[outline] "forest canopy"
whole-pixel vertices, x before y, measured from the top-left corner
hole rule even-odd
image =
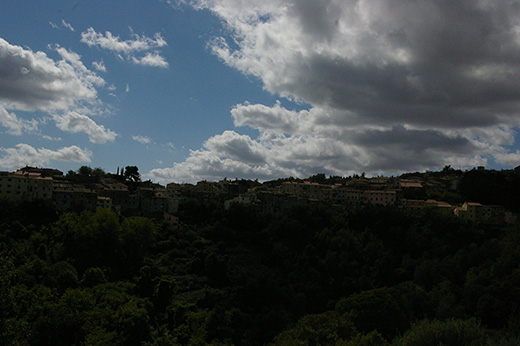
[[[164,222],[142,217],[123,218],[108,210],[59,214],[34,202],[19,204],[0,199],[0,345],[79,345],[102,344],[125,345],[513,345],[519,344],[520,268],[520,234],[517,226],[493,226],[471,223],[435,210],[426,209],[419,213],[409,214],[395,208],[367,206],[339,212],[321,204],[298,206],[280,215],[264,214],[252,207],[236,204],[227,209],[200,201],[188,201],[180,206],[179,215],[183,221],[177,229]]]

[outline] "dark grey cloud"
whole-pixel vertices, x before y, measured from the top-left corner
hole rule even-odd
[[[477,146],[466,138],[461,136],[451,137],[439,131],[429,130],[414,130],[406,129],[401,126],[396,126],[389,130],[372,130],[361,133],[353,139],[355,143],[371,151],[375,159],[366,166],[367,170],[401,171],[405,168],[409,170],[420,169],[427,167],[440,167],[443,156],[446,153],[455,158],[458,156],[463,157],[473,154],[479,150]]]
[[[364,132],[358,135],[354,140],[357,144],[369,147],[390,145],[392,144],[413,146],[418,151],[422,151],[431,149],[438,150],[450,150],[462,153],[472,152],[475,148],[467,138],[460,136],[452,138],[438,131],[428,130],[414,130],[406,129],[401,126],[396,126],[389,130],[372,130]]]
[[[270,91],[299,97],[313,105],[325,105],[358,113],[366,121],[402,121],[420,124],[432,124],[432,114],[438,114],[438,126],[470,126],[474,120],[478,126],[497,124],[496,115],[509,105],[516,104],[520,98],[519,70],[520,50],[518,29],[519,7],[517,1],[496,1],[489,3],[474,1],[322,1],[305,0],[290,2],[284,15],[276,17],[268,24],[247,22],[242,26],[234,25],[240,45],[233,55],[221,56],[229,64],[261,78]],[[213,9],[229,24],[237,23],[236,13],[223,12],[215,5]],[[266,38],[279,43],[279,49],[263,52],[260,42]],[[297,43],[282,45],[285,37],[289,43],[295,36],[300,38],[300,47]],[[231,5],[233,1],[216,1],[220,6]],[[300,30],[297,34],[291,33],[290,28]]]
[[[244,135],[240,135],[233,131],[226,131],[221,135],[210,138],[204,145],[209,151],[218,152],[230,157],[231,159],[248,164],[261,164],[265,163],[265,149],[255,142],[249,137]]]

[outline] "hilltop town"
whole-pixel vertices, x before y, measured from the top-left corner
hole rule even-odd
[[[505,181],[515,180],[518,185],[520,169],[504,171],[488,171],[481,167],[465,172],[447,166],[441,172],[409,173],[396,177],[368,177],[355,175],[350,177],[327,177],[323,174],[318,174],[305,179],[286,178],[262,183],[249,180],[222,180],[217,182],[201,181],[195,184],[181,183],[170,183],[165,186],[149,181],[141,181],[137,166],[127,166],[113,174],[83,166],[76,172],[70,171],[65,175],[57,169],[32,167],[28,166],[13,172],[0,171],[0,195],[14,201],[29,201],[40,200],[59,212],[85,210],[108,209],[125,216],[144,216],[162,219],[174,225],[179,223],[177,215],[181,202],[191,199],[217,204],[229,208],[231,204],[236,203],[255,206],[260,212],[278,214],[300,204],[324,203],[338,210],[366,205],[391,206],[412,212],[426,208],[435,208],[471,221],[500,225],[517,223],[515,204],[505,200],[495,204],[486,204],[481,201],[467,199],[468,193],[461,192],[461,185],[468,176],[488,176],[492,173],[510,177]],[[479,189],[477,185],[470,189]]]

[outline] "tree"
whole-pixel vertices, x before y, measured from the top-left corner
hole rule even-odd
[[[7,322],[12,306],[10,292],[12,284],[12,280],[14,276],[14,266],[11,259],[3,256],[0,259],[0,344],[8,344],[9,334],[9,328]]]
[[[91,176],[93,171],[91,167],[87,166],[81,166],[78,170],[78,175],[86,177]]]
[[[106,173],[105,172],[102,168],[94,168],[91,174],[93,176],[97,177],[101,177],[105,176]]]
[[[480,322],[473,318],[466,320],[454,319],[443,321],[431,320],[424,320],[420,321],[410,328],[404,335],[393,342],[393,345],[400,346],[438,346],[481,345],[485,343],[485,336],[484,331],[480,324]]]
[[[101,209],[93,213],[85,211],[80,214],[70,213],[63,214],[57,224],[57,231],[61,233],[63,238],[63,248],[65,257],[72,263],[81,274],[90,267],[108,267],[112,268],[120,259],[120,226],[118,216],[112,211],[105,209]]]
[[[284,331],[274,338],[272,345],[297,346],[304,345],[308,346],[333,345],[339,341],[348,340],[357,334],[354,326],[351,321],[335,312],[331,311],[320,314],[312,315],[307,315],[300,319],[293,328]]]
[[[136,166],[126,166],[124,170],[124,174],[125,178],[127,181],[138,182],[141,180],[140,177],[140,175],[138,171],[138,167]]]

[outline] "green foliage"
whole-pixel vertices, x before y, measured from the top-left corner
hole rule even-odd
[[[121,218],[109,211],[70,213],[32,218],[17,205],[0,202],[0,241],[0,254],[5,261],[0,264],[0,344],[26,344],[197,345],[336,345],[385,345],[396,336],[394,345],[410,345],[418,336],[447,344],[453,341],[477,345],[513,345],[518,339],[519,321],[516,307],[520,305],[520,236],[517,230],[470,224],[432,210],[410,215],[394,208],[366,207],[340,212],[323,205],[300,205],[278,216],[264,215],[251,206],[233,205],[228,211],[215,202],[188,200],[180,208],[181,225],[177,230],[148,218]]]
[[[444,320],[446,321],[430,320],[423,320],[413,325],[411,329],[406,332],[402,337],[395,340],[391,345],[400,346],[471,346],[484,345],[486,341],[484,330],[476,319],[461,320],[457,319]]]
[[[334,345],[338,342],[344,340],[348,340],[357,334],[353,323],[346,318],[334,312],[326,312],[326,313],[314,315],[308,315],[299,320],[294,327],[281,333],[274,338],[272,345],[295,346],[317,346]]]
[[[367,334],[358,334],[349,340],[347,341],[341,341],[337,342],[335,346],[388,346],[390,345],[377,331],[373,331]]]
[[[121,225],[121,235],[120,233],[122,252],[125,257],[125,264],[129,272],[134,272],[141,267],[144,256],[147,255],[149,250],[154,245],[156,234],[156,225],[151,219],[139,217],[137,218],[126,218]]]
[[[0,259],[0,344],[8,344],[8,340],[11,339],[9,330],[10,328],[8,320],[11,314],[12,304],[11,302],[10,291],[14,274],[14,267],[12,262],[10,258],[2,256]]]
[[[79,176],[83,176],[86,177],[91,176],[93,171],[91,167],[87,166],[82,166],[78,169],[77,173]]]
[[[391,338],[404,331],[408,328],[414,317],[425,313],[426,295],[421,288],[411,283],[406,283],[396,287],[389,288],[385,287],[361,292],[340,300],[336,305],[336,311],[342,314],[347,314],[358,330],[366,333],[376,329],[385,337]]]
[[[101,268],[95,267],[97,268],[89,268],[85,271],[81,280],[81,286],[86,287],[93,287],[99,284],[103,284],[107,281],[105,276],[104,273]]]
[[[95,177],[103,177],[106,175],[105,171],[101,168],[96,168],[92,169],[91,167],[87,166],[81,166],[77,171],[69,170],[66,175],[67,178],[72,179],[76,178]]]
[[[68,288],[74,288],[78,286],[78,274],[75,268],[69,263],[65,261],[61,261],[54,264],[44,269],[43,283],[48,287],[55,288],[59,290],[57,291],[64,292]]]

